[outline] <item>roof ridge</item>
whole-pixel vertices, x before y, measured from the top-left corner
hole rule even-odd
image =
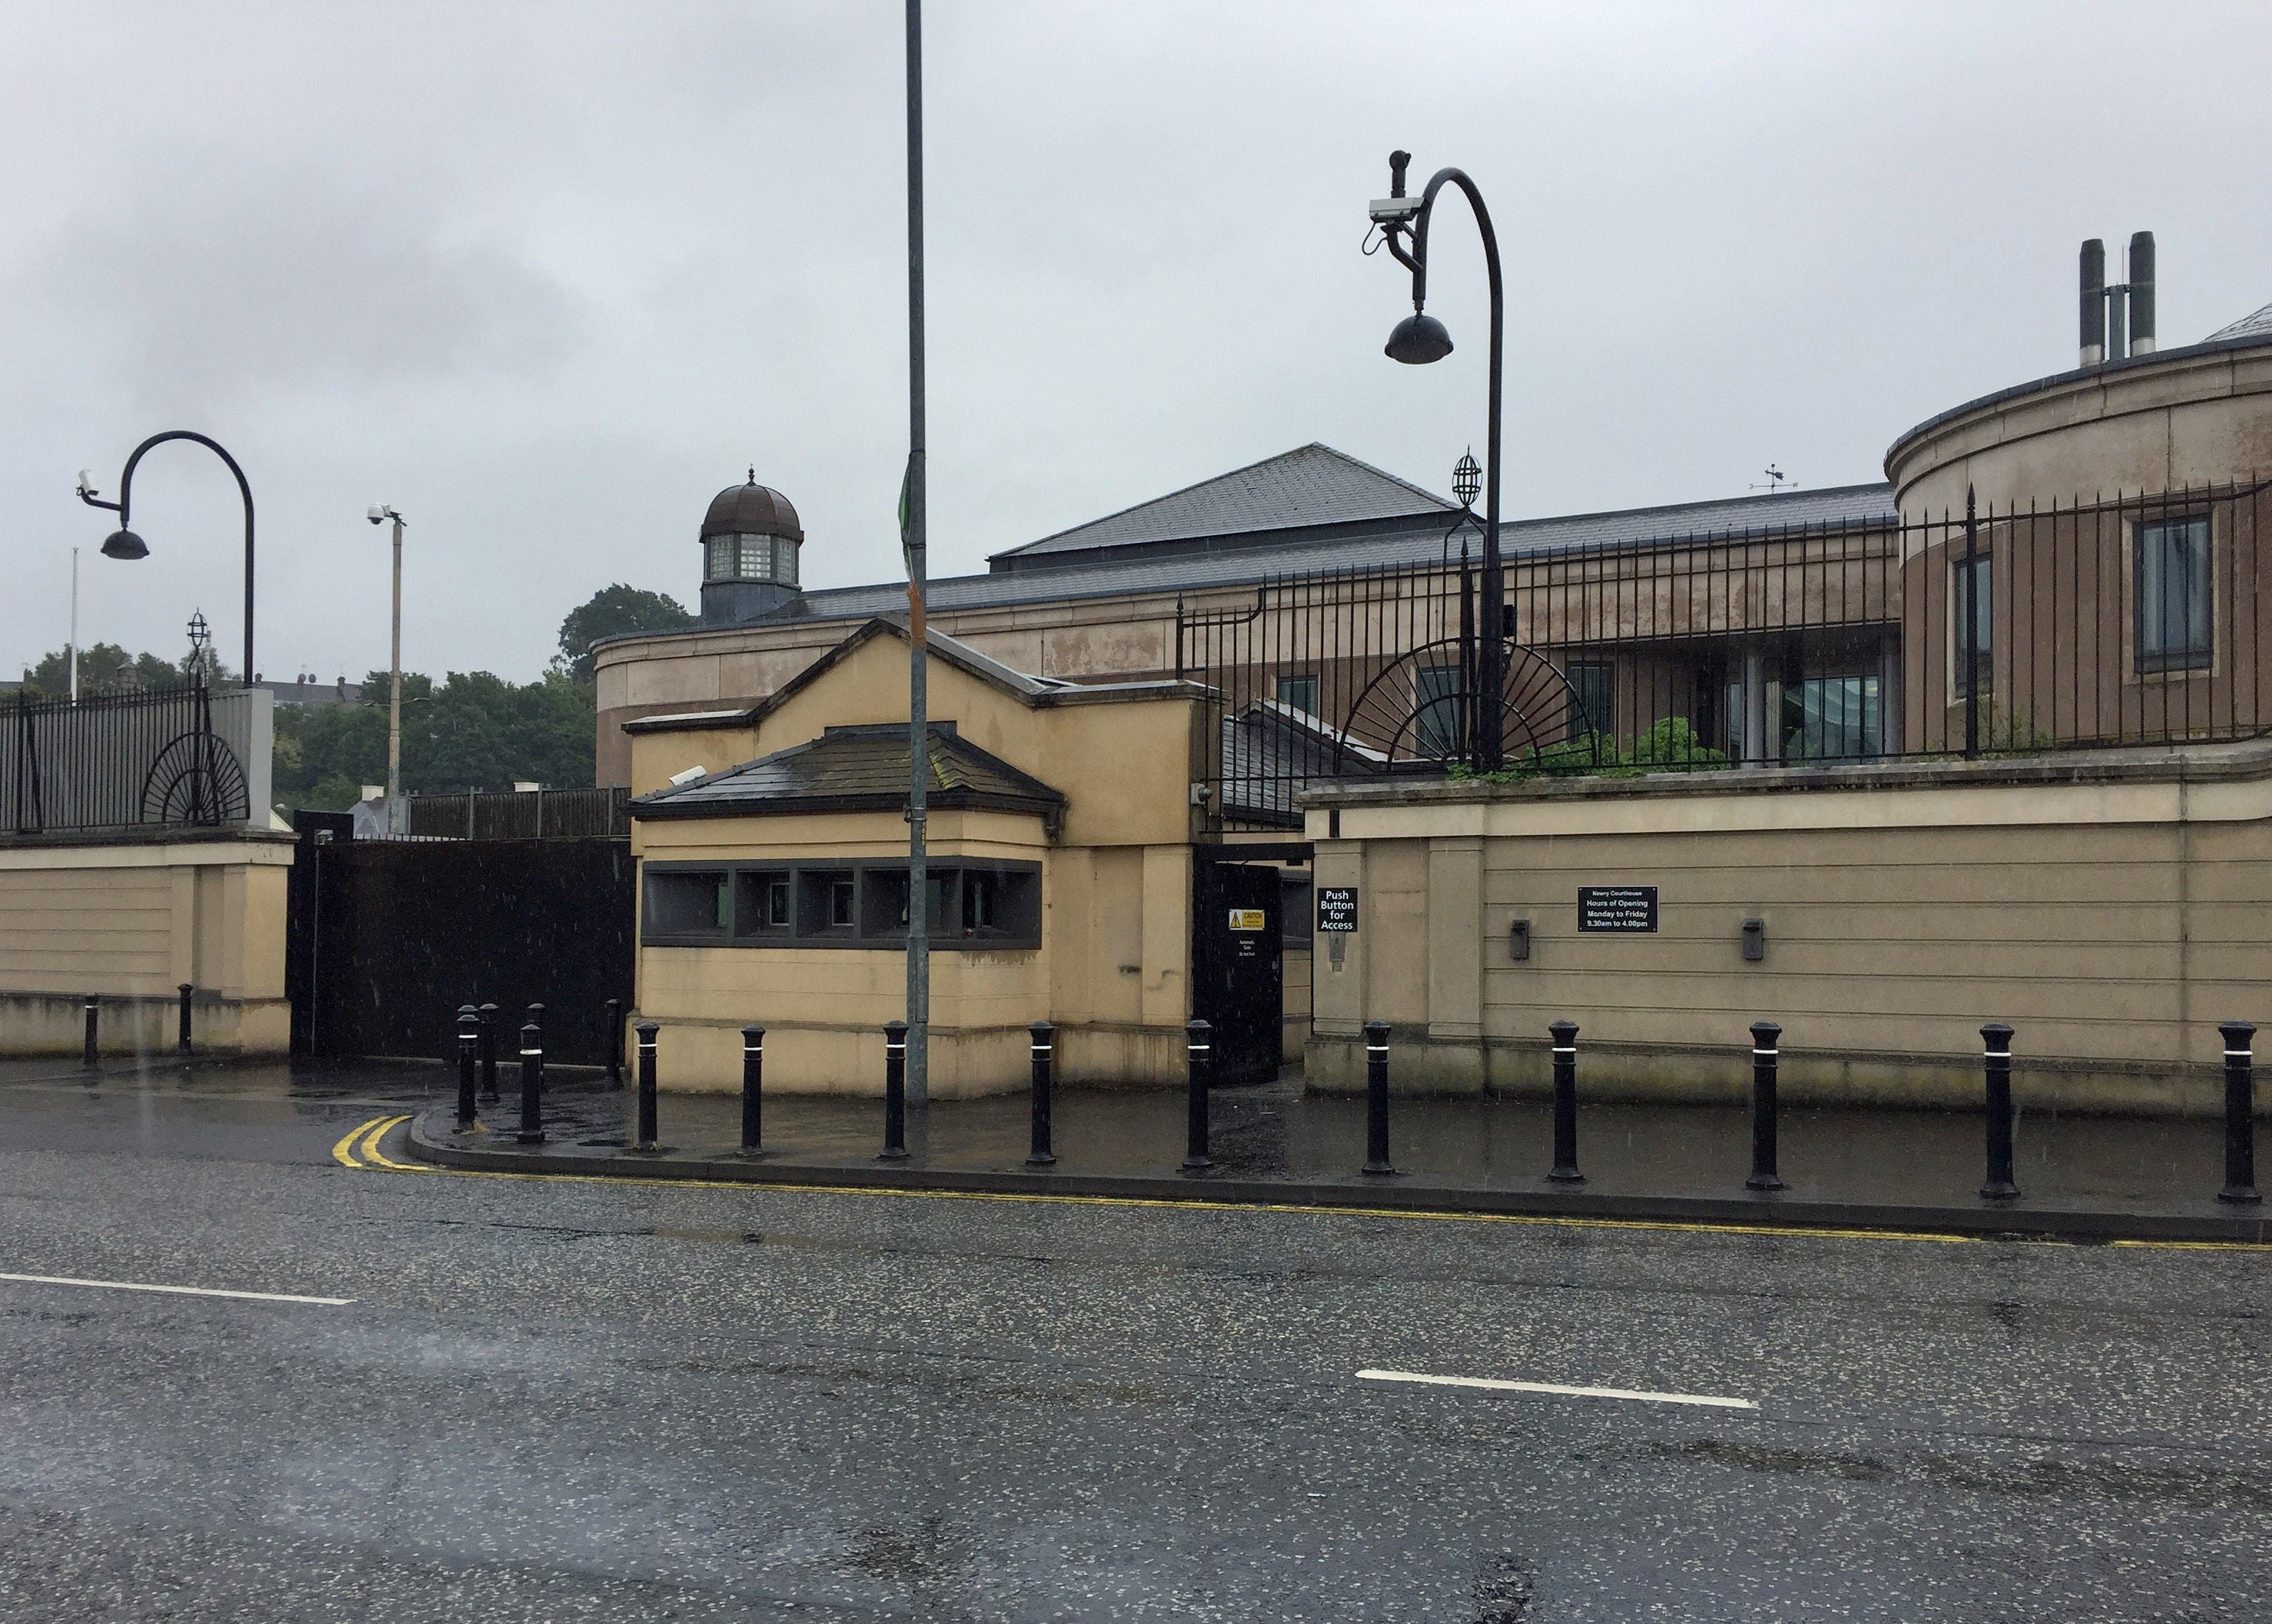
[[[1388,481],[1424,497],[1449,512],[1457,505],[1436,494],[1319,441],[1314,440],[1200,480],[989,555],[989,560],[1018,555],[1060,540],[1226,481],[1311,451],[1320,451],[1347,465]]]

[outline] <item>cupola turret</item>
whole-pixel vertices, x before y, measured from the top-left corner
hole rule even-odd
[[[747,483],[725,488],[711,503],[699,532],[704,561],[700,620],[706,624],[732,624],[764,615],[796,597],[799,589],[799,555],[804,536],[794,506],[780,492],[756,483],[752,466]]]

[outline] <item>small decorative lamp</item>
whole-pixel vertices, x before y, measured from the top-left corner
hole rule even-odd
[[[1463,509],[1471,509],[1481,490],[1481,470],[1472,455],[1471,447],[1457,463],[1454,471],[1453,491]]]

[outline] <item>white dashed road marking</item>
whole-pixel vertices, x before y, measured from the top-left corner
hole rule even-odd
[[[345,1306],[355,1300],[351,1299],[198,1287],[10,1273],[0,1273],[0,1282],[93,1288],[326,1306]]]
[[[1533,1382],[1448,1375],[1370,1368],[1355,1373],[1362,1380],[1543,1394],[1579,1397],[1613,1399],[1756,1411],[1755,1402],[1738,1397],[1564,1385]]]

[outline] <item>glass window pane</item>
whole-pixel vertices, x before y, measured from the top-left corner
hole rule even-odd
[[[1952,669],[1954,692],[1962,696],[1976,680],[1984,693],[1992,684],[1992,569],[1990,559],[1984,555],[1969,562],[1960,558],[1952,564],[1952,599],[1950,622],[1953,630]],[[1968,669],[1966,632],[1968,609],[1971,633],[1970,662]]]
[[[1879,677],[1872,675],[1807,678],[1784,688],[1784,757],[1792,760],[1837,760],[1863,758],[1877,755],[1880,733]]]
[[[772,537],[744,535],[739,538],[740,550],[739,577],[745,580],[764,581],[772,579]]]
[[[1417,672],[1418,698],[1416,750],[1424,756],[1457,756],[1462,749],[1460,669],[1455,664],[1423,667]]]
[[[1296,675],[1281,675],[1276,682],[1276,697],[1279,703],[1312,716],[1319,715],[1319,678],[1312,673]]]
[[[1574,662],[1569,666],[1567,674],[1577,699],[1579,711],[1569,718],[1568,736],[1573,739],[1582,738],[1590,732],[1613,738],[1616,733],[1614,695],[1614,666],[1603,662]]]
[[[2141,673],[2205,667],[2211,663],[2212,564],[2209,523],[2204,517],[2140,525],[2135,534],[2135,664]]]
[[[727,875],[724,870],[650,871],[646,876],[646,934],[651,937],[714,934],[724,931],[728,915]]]
[[[775,539],[774,543],[775,562],[773,578],[778,583],[794,586],[798,583],[798,543],[786,537]]]

